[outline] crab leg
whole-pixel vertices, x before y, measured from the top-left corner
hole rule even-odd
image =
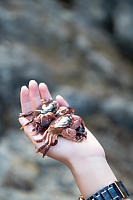
[[[30,120],[30,121],[25,124],[26,125],[21,126],[20,130],[21,130],[28,125],[33,122],[33,119]]]
[[[32,133],[32,136],[37,136],[39,133],[39,131],[35,131],[37,132]],[[33,131],[33,130],[32,129],[32,131]]]
[[[33,114],[34,111],[31,111],[27,113],[21,113],[19,114],[19,118],[22,117],[27,117]]]
[[[32,133],[32,136],[35,136],[42,132],[41,127],[40,129],[41,124],[36,122],[35,126],[36,127],[31,130],[35,133]],[[34,126],[34,125],[33,124],[33,126]],[[41,135],[42,135],[42,134],[41,133]]]
[[[27,113],[21,113],[19,114],[19,118],[23,117],[27,117],[32,115],[35,116],[36,116],[42,113],[42,110],[33,110],[35,111],[31,111]]]
[[[33,132],[37,130],[38,132],[39,130],[38,131],[39,127],[39,123],[36,122],[35,126],[32,130]],[[35,133],[35,135],[36,135],[36,134]]]
[[[48,151],[51,145],[52,137],[51,133],[50,135],[49,133],[48,144],[46,147],[43,152],[43,156],[41,157],[45,158],[44,157]]]
[[[52,134],[52,139],[51,146],[53,146],[57,144],[58,142],[58,137],[55,133],[53,136]]]
[[[42,158],[43,157],[44,159],[44,157],[48,151],[50,147],[50,144],[46,146],[48,147],[44,150]]]
[[[43,158],[45,156],[51,145],[52,137],[52,135],[50,134],[48,134],[47,141],[46,143],[39,148],[38,148],[36,152],[38,153],[39,152],[43,152]]]
[[[49,133],[47,132],[49,131],[45,131],[43,135],[39,134],[34,136],[34,138],[35,142],[39,143],[45,141],[46,140]]]
[[[76,129],[77,135],[77,139],[81,138],[80,137],[81,134],[83,136],[81,137],[87,138],[87,132],[85,130],[85,125],[83,120],[82,119],[80,126]]]
[[[47,145],[49,141],[49,134],[47,134],[46,139],[44,142],[44,145],[43,145],[36,150],[37,153],[42,151]]]

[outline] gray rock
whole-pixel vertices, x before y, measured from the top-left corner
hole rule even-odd
[[[103,101],[103,103],[101,103],[101,108],[102,112],[103,112],[110,117],[113,121],[121,126],[126,128],[132,131],[133,129],[133,104],[131,100],[125,99],[117,96],[113,96],[113,97],[108,98]]]
[[[57,88],[54,93],[53,96],[55,96],[59,94],[63,96],[65,100],[69,103],[70,106],[74,107],[76,115],[77,114],[83,116],[90,115],[96,113],[98,108],[98,102],[96,98],[90,95],[88,95],[84,92],[72,87],[66,86],[62,86],[58,88]]]
[[[26,84],[28,80],[33,79],[40,80],[44,80],[45,82],[49,82],[49,79],[52,74],[52,72],[49,67],[41,62],[36,55],[32,53],[25,47],[21,44],[15,43],[17,44],[8,43],[4,43],[4,44],[0,46],[0,72],[1,70],[0,77],[0,86],[1,94],[4,100],[4,102],[8,102],[16,99],[16,97],[14,93],[18,86],[20,87],[25,81],[25,85]]]
[[[83,1],[79,0],[74,5],[74,9],[76,13],[77,18],[88,27],[88,29],[92,26],[98,27],[101,29],[105,28],[103,29],[107,30],[112,33],[115,40],[120,46],[124,53],[132,59],[133,47],[133,36],[132,38],[133,32],[133,14],[132,12],[133,8],[133,4],[132,0],[126,0],[128,1],[120,0],[114,0],[108,1],[104,0],[100,0],[86,1],[88,0]]]
[[[0,135],[2,135],[3,129],[3,121],[2,117],[3,109],[2,110],[3,107],[1,103],[0,106],[0,114],[1,112],[0,117]],[[1,100],[0,102],[2,102]]]
[[[114,29],[114,36],[115,36],[117,41],[120,45],[121,47],[124,51],[124,53],[132,58],[133,48],[133,11],[132,13],[133,7],[133,2],[129,0],[125,1],[119,1],[119,3],[115,10],[113,17]]]
[[[59,43],[59,38],[62,34],[62,29],[64,30],[59,16],[60,16],[59,12],[60,10],[58,4],[54,1],[50,1],[50,2],[46,0],[43,2],[34,3],[31,1],[22,1],[24,2],[16,1],[14,0],[13,2],[8,4],[8,7],[6,4],[6,8],[10,8],[11,6],[18,7],[19,7],[20,11],[21,12],[18,12],[10,11],[10,9],[6,9],[3,7],[0,8],[0,23],[1,31],[0,38],[5,40],[16,41],[31,45],[36,45],[45,49],[49,47],[50,43],[54,45],[56,45],[58,41]],[[62,26],[61,30],[59,27],[61,27]],[[51,22],[52,19],[52,24]]]
[[[88,57],[87,57],[89,65],[87,66],[91,68],[92,67],[95,72],[99,74],[105,78],[109,80],[109,79],[113,78],[114,80],[115,76],[115,66],[114,68],[113,63],[102,54],[99,53],[95,51],[91,51],[88,55]]]
[[[87,29],[92,29],[92,27],[97,27],[98,31],[103,29],[107,29],[112,32],[114,36],[125,51],[126,53],[131,55],[133,49],[132,32],[133,34],[132,25],[133,18],[132,11],[133,5],[131,0],[124,1],[114,0],[109,1],[103,0],[84,1],[78,0],[73,2],[73,8],[69,12],[65,10],[61,6],[58,1],[50,0],[38,1],[38,3],[31,1],[19,1],[13,0],[12,2],[8,1],[3,1],[0,10],[0,27],[1,31],[0,36],[0,40],[20,41],[26,44],[32,45],[36,45],[40,47],[45,50],[50,48],[54,50],[53,47],[60,52],[60,47],[63,51],[72,41],[71,35],[70,33],[71,31],[75,34],[72,29],[77,23],[79,27],[79,25],[84,24]],[[69,21],[66,21],[62,16],[66,15],[63,13],[68,13],[69,17]],[[10,9],[10,7],[14,7],[17,9]],[[64,47],[63,49],[62,44]]]
[[[88,23],[86,24],[92,24],[92,26],[97,25],[101,25],[108,28],[110,25],[111,15],[116,4],[116,0],[107,1],[105,0],[96,0],[90,1],[84,0],[86,1],[77,0],[76,2],[75,0],[75,5],[74,7],[77,13],[77,15],[81,17],[81,21],[82,19]]]

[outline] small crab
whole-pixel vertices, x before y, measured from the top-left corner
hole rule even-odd
[[[42,105],[36,110],[26,113],[20,113],[19,118],[22,117],[27,117],[32,116],[32,117],[29,121],[29,122],[20,128],[23,129],[23,128],[31,123],[33,123],[34,128],[33,131],[38,130],[40,133],[41,129],[43,132],[47,127],[48,129],[48,127],[51,122],[51,121],[55,119],[55,115],[54,114],[57,110],[59,106],[57,102],[50,99],[46,101],[42,100]]]
[[[57,111],[59,106],[57,102],[50,99],[49,100],[45,101],[47,100],[42,100],[42,105],[40,106],[39,107],[37,110],[31,111],[27,113],[21,113],[20,112],[19,117],[27,117],[32,115],[34,117],[38,116],[40,114],[45,114],[49,112],[54,113]]]
[[[50,99],[46,101],[42,100],[42,105],[36,110],[26,113],[20,113],[19,117],[30,117],[29,122],[27,123],[23,126],[20,128],[22,129],[26,126],[32,123],[33,127],[33,136],[34,140],[38,143],[43,142],[45,143],[38,149],[37,148],[37,152],[43,152],[43,157],[44,157],[50,147],[56,145],[58,141],[58,136],[61,136],[70,140],[77,142],[81,141],[85,138],[87,137],[86,131],[85,130],[85,126],[83,121],[79,116],[73,117],[74,109],[70,107],[60,106],[59,108],[59,104],[57,102]]]
[[[87,137],[87,134],[85,130],[83,120],[79,117],[77,116],[75,120],[71,114],[67,114],[65,115],[60,117],[55,120],[51,123],[49,127],[44,133],[41,137],[41,135],[38,135],[34,136],[34,139],[37,143],[44,142],[44,146],[43,144],[38,150],[37,148],[37,152],[43,152],[43,157],[45,156],[50,147],[56,145],[58,141],[58,136],[61,136],[69,140],[76,141],[74,142],[79,142],[83,140],[83,139]]]
[[[74,112],[74,109],[70,107],[66,107],[62,106],[60,108],[57,102],[50,99],[46,101],[42,100],[42,105],[36,110],[26,113],[20,113],[19,118],[22,117],[27,117],[32,116],[28,123],[21,127],[22,130],[23,128],[31,123],[32,123],[34,127],[33,131],[37,131],[37,133],[43,133],[48,127],[52,121],[56,119],[56,118],[66,114],[69,114]]]

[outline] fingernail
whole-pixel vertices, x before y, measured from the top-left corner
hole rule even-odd
[[[62,96],[61,95],[57,95],[56,98],[62,98]]]
[[[37,84],[38,83],[34,80],[30,80],[29,83],[29,85],[33,84]]]
[[[26,89],[27,91],[28,89],[26,85],[25,85],[21,87],[21,91]]]
[[[47,87],[47,85],[46,84],[42,82],[42,83],[39,84],[39,87]]]

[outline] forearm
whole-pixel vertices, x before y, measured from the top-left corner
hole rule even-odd
[[[114,174],[108,164],[105,158],[106,157],[100,156],[96,157],[94,157],[86,159],[87,160],[78,161],[74,161],[71,166],[70,168],[77,184],[81,193],[84,197],[85,198],[89,197],[104,187],[108,185],[117,180]]]

